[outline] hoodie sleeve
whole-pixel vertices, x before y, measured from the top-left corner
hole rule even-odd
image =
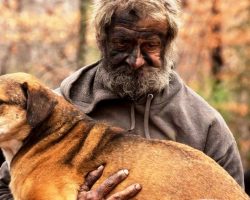
[[[207,155],[211,157],[230,174],[243,189],[244,187],[244,174],[241,160],[237,145],[235,139],[232,134],[223,118],[219,115],[218,115],[217,119],[215,119],[211,125],[210,125],[207,137],[206,144],[204,151]]]
[[[13,197],[10,190],[8,186],[10,182],[10,177],[8,167],[6,162],[4,162],[1,167],[0,170],[0,199],[3,200],[13,200]]]

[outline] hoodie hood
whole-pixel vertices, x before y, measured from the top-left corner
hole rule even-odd
[[[101,63],[100,61],[96,62],[96,63],[83,67],[67,78],[61,83],[60,90],[65,99],[79,107],[84,113],[88,114],[95,108],[97,104],[101,101],[112,99],[116,99],[119,97],[110,91],[104,88],[102,84],[97,80],[97,75],[96,77],[97,70]]]

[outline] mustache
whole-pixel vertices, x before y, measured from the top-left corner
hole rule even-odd
[[[111,65],[107,68],[110,68],[106,71],[111,74],[115,74],[126,75],[131,76],[135,78],[138,76],[142,75],[142,73],[146,73],[146,72],[150,73],[151,72],[153,73],[162,71],[162,69],[155,67],[151,65],[146,64],[139,68],[136,68],[138,69],[132,67],[128,64],[126,63],[122,63],[124,64],[116,65]]]

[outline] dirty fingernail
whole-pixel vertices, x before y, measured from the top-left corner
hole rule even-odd
[[[130,174],[129,173],[129,171],[127,169],[123,169],[123,173],[126,175]]]
[[[136,190],[140,190],[141,189],[141,185],[140,184],[136,184],[135,186]]]
[[[98,170],[102,170],[104,167],[105,166],[101,165],[98,167]]]

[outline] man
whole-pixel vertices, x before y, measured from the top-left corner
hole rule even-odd
[[[97,120],[105,121],[128,130],[136,130],[142,137],[173,140],[179,142],[184,143],[204,152],[219,164],[243,187],[243,169],[235,140],[222,117],[198,95],[183,83],[180,77],[173,71],[174,55],[174,43],[178,30],[178,6],[176,0],[98,0],[96,4],[95,24],[97,41],[102,54],[102,59],[96,63],[81,69],[63,81],[59,91],[65,98],[91,117]],[[112,176],[101,186],[100,193],[90,190],[95,181],[101,174],[102,166],[97,171],[91,172],[79,195],[78,199],[122,199],[128,199],[137,193],[141,187],[137,184],[131,186],[115,196],[107,197],[112,188],[128,175],[127,169]],[[9,195],[6,188],[7,183],[4,175],[0,184],[1,195]],[[2,168],[2,172],[7,169]]]

